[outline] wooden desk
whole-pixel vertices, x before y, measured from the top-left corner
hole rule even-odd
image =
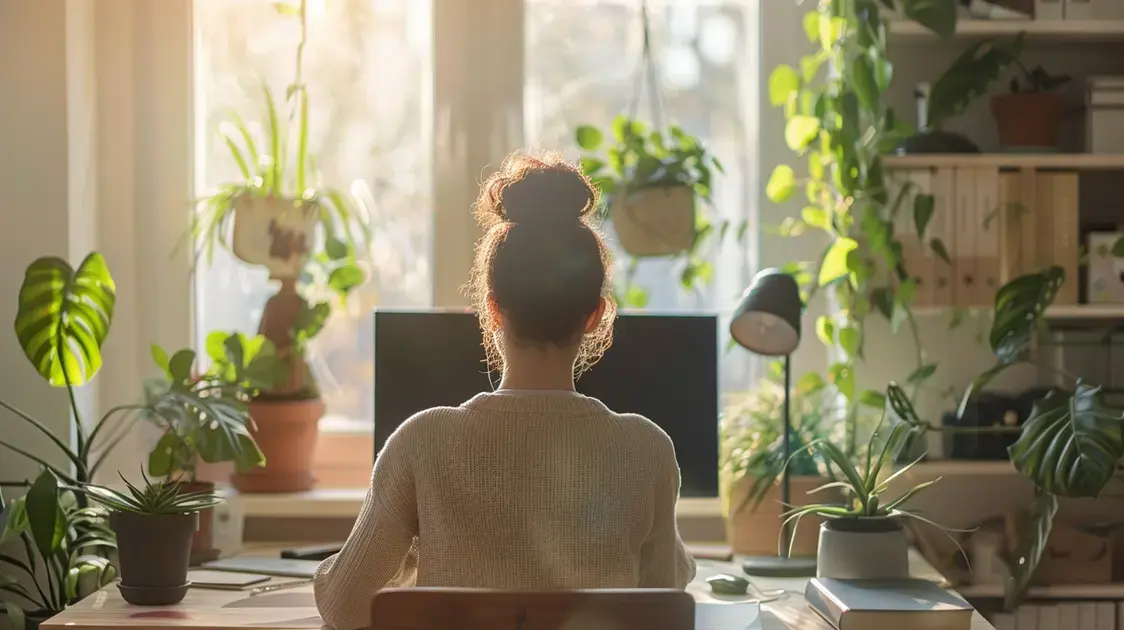
[[[200,630],[240,630],[248,628],[308,629],[321,628],[321,621],[315,607],[311,585],[250,597],[244,592],[191,589],[183,602],[177,606],[162,608],[135,607],[124,603],[115,585],[110,585],[80,602],[42,625],[43,629],[77,628],[81,630],[159,630],[165,628],[192,628]],[[784,591],[778,599],[763,604],[760,621],[749,630],[833,630],[805,605],[803,594],[807,579],[773,579],[753,578],[752,583],[762,592]],[[687,589],[699,602],[738,601],[738,598],[714,598],[705,582],[706,578],[718,573],[740,571],[735,564],[699,560],[698,576]],[[938,580],[942,577],[918,554],[912,554],[911,568],[915,577]],[[978,612],[973,617],[972,630],[995,630]],[[284,546],[274,545],[252,549],[255,554],[275,554]],[[291,578],[276,578],[283,582]]]

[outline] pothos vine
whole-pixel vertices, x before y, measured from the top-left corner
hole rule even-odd
[[[803,16],[803,31],[816,50],[800,59],[796,66],[785,64],[774,69],[768,81],[769,102],[785,111],[785,142],[806,164],[807,176],[798,176],[793,165],[782,164],[774,169],[765,189],[769,199],[783,204],[802,192],[807,203],[798,216],[786,220],[781,233],[795,235],[811,229],[823,232],[830,239],[818,262],[792,265],[792,270],[804,283],[810,297],[820,291],[829,292],[835,312],[817,319],[816,334],[836,355],[827,372],[827,379],[848,402],[853,418],[860,405],[884,408],[884,396],[875,390],[857,391],[855,371],[864,357],[867,317],[877,314],[886,318],[895,332],[906,326],[916,349],[916,365],[906,379],[915,399],[919,387],[936,372],[936,365],[926,361],[912,308],[918,284],[905,267],[900,234],[894,232],[900,212],[911,212],[917,237],[923,242],[935,207],[932,195],[912,191],[909,183],[895,184],[882,159],[912,131],[898,120],[883,98],[891,83],[894,68],[887,55],[887,10],[897,10],[942,37],[952,36],[956,22],[956,0],[821,0]],[[948,264],[947,248],[938,238],[927,241],[934,254]],[[852,429],[849,446],[856,446]]]

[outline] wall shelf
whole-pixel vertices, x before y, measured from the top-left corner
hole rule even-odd
[[[905,474],[915,478],[925,478],[965,476],[975,477],[982,476],[1009,476],[1018,474],[1009,460],[968,460],[943,459],[919,462]]]
[[[957,25],[956,39],[983,39],[993,37],[1013,36],[1025,31],[1030,39],[1035,40],[1055,42],[1076,42],[1099,43],[1124,42],[1124,21],[1114,20],[1094,20],[1048,21],[1024,20],[960,20]],[[890,22],[890,35],[899,40],[909,40],[930,41],[938,39],[936,35],[913,21],[902,20]]]
[[[1076,304],[1078,305],[1053,306],[1047,309],[1045,316],[1047,320],[1084,320],[1088,321],[1105,320],[1124,320],[1124,304]]]
[[[917,168],[967,167],[997,167],[1001,169],[1024,169],[1029,168],[1047,170],[1124,170],[1124,154],[1087,154],[1081,153],[1059,154],[1040,154],[999,153],[995,154],[924,154],[903,156],[889,155],[884,157],[885,166],[898,169]]]

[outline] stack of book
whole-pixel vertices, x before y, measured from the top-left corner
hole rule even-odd
[[[846,580],[826,578],[809,579],[804,598],[812,609],[838,630],[902,630],[912,628],[925,628],[933,630],[970,630],[974,609],[962,598],[931,581],[914,579],[898,580]]]

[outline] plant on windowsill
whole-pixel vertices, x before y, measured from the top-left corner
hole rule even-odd
[[[871,435],[863,458],[857,464],[830,440],[820,439],[809,444],[805,449],[820,453],[835,480],[807,492],[813,494],[833,489],[842,491],[846,501],[793,507],[783,514],[784,523],[791,523],[796,531],[805,516],[821,516],[817,563],[817,576],[844,579],[903,579],[909,577],[908,546],[903,522],[913,520],[936,527],[947,534],[950,530],[908,509],[906,503],[919,493],[937,483],[940,478],[921,483],[891,498],[885,496],[894,482],[904,476],[924,455],[886,475],[913,435],[924,429],[905,393],[897,384],[891,382],[886,391],[886,405],[880,424]]]
[[[791,164],[777,165],[766,184],[766,194],[775,203],[787,203],[802,192],[807,202],[798,217],[789,217],[780,225],[782,235],[798,236],[811,229],[821,231],[829,241],[818,261],[803,264],[801,271],[810,277],[807,290],[809,300],[821,291],[829,292],[832,314],[820,317],[815,326],[819,338],[832,352],[833,361],[827,372],[827,382],[847,401],[848,435],[845,454],[859,451],[856,423],[860,404],[882,410],[886,399],[880,391],[858,389],[856,372],[864,359],[867,317],[875,313],[888,320],[893,333],[907,326],[916,350],[916,365],[903,381],[915,393],[937,369],[921,349],[918,327],[912,312],[918,286],[903,257],[903,239],[916,238],[945,263],[951,265],[945,245],[935,237],[926,242],[926,230],[934,212],[933,196],[913,193],[908,183],[893,195],[894,180],[883,164],[883,156],[912,133],[884,103],[894,70],[887,53],[885,9],[900,9],[904,15],[945,39],[954,35],[957,16],[957,0],[819,0],[803,17],[804,34],[817,49],[795,65],[781,64],[769,76],[768,93],[772,104],[785,110],[785,142],[800,158],[807,175],[799,177]],[[901,212],[912,214],[910,234],[894,232]],[[912,196],[912,207],[903,207]]]
[[[145,475],[143,486],[135,486],[122,477],[128,491],[118,491],[103,486],[87,485],[83,487],[90,499],[108,508],[110,523],[117,537],[121,581],[118,586],[124,600],[133,605],[167,606],[181,602],[189,586],[187,578],[192,537],[198,525],[199,512],[217,505],[223,500],[212,492],[185,492],[175,480],[151,481]]]
[[[171,355],[155,344],[151,349],[154,360],[164,377],[146,382],[149,401],[146,417],[162,430],[162,435],[148,457],[148,474],[177,481],[185,492],[214,492],[215,483],[197,479],[196,469],[199,462],[213,463],[232,462],[236,471],[244,473],[267,462],[252,435],[249,404],[262,389],[269,387],[280,378],[273,345],[261,335],[249,339],[240,333],[214,331],[206,338],[207,368],[201,372],[196,366],[196,351],[183,348]],[[206,510],[200,514],[200,523],[192,542],[192,564],[217,558],[217,551],[213,549],[213,512]]]
[[[258,332],[274,345],[277,360],[282,363],[286,377],[265,388],[249,405],[255,426],[253,434],[269,464],[233,475],[234,486],[244,492],[296,492],[310,489],[315,481],[311,471],[319,420],[325,411],[318,385],[307,361],[309,342],[322,330],[332,311],[332,296],[344,302],[351,291],[365,283],[368,275],[361,266],[369,238],[369,221],[362,206],[341,191],[320,185],[309,149],[309,98],[302,76],[302,57],[307,34],[307,10],[303,1],[298,4],[274,3],[281,13],[299,15],[301,36],[296,53],[296,81],[286,90],[291,111],[287,121],[280,120],[272,94],[266,89],[265,143],[260,144],[245,123],[238,117],[219,128],[240,170],[241,179],[224,185],[201,202],[190,232],[198,253],[209,261],[215,247],[225,247],[245,263],[265,266],[280,288],[265,304]]]
[[[1011,611],[1023,600],[1047,545],[1061,497],[1097,497],[1118,473],[1124,451],[1124,408],[1110,402],[1102,388],[1062,372],[1058,374],[1073,382],[1072,388],[1055,388],[1035,402],[1017,440],[1008,450],[1014,469],[1035,484],[1036,496],[1023,516],[1017,548],[1006,560],[1012,575],[1005,586],[1004,607]],[[958,413],[963,414],[974,396],[1000,374],[1015,365],[1031,362],[1032,338],[1042,325],[1045,311],[1052,303],[1066,278],[1063,268],[1051,267],[1042,271],[1017,278],[1002,287],[996,294],[994,322],[988,338],[997,362],[974,379],[963,395]]]
[[[727,529],[727,539],[737,555],[771,555],[775,553],[780,532],[780,514],[784,511],[777,488],[779,476],[786,464],[783,446],[783,378],[779,375],[780,363],[770,363],[770,375],[749,391],[729,396],[720,421],[720,472],[722,507]],[[794,506],[803,505],[806,491],[827,483],[825,462],[818,452],[808,452],[804,447],[818,439],[833,440],[840,445],[836,410],[838,406],[833,392],[817,372],[808,372],[796,381],[790,397],[793,431],[790,437],[792,452],[799,453],[787,464],[792,475]],[[793,542],[791,556],[815,556],[817,540],[815,531],[805,528]]]
[[[0,550],[21,544],[24,558],[0,552],[0,599],[14,630],[37,630],[40,624],[70,605],[113,581],[118,572],[106,557],[116,546],[114,534],[106,525],[106,512],[99,507],[81,507],[74,491],[62,487],[54,474],[44,469],[23,497],[13,500],[6,510],[0,510]]]

